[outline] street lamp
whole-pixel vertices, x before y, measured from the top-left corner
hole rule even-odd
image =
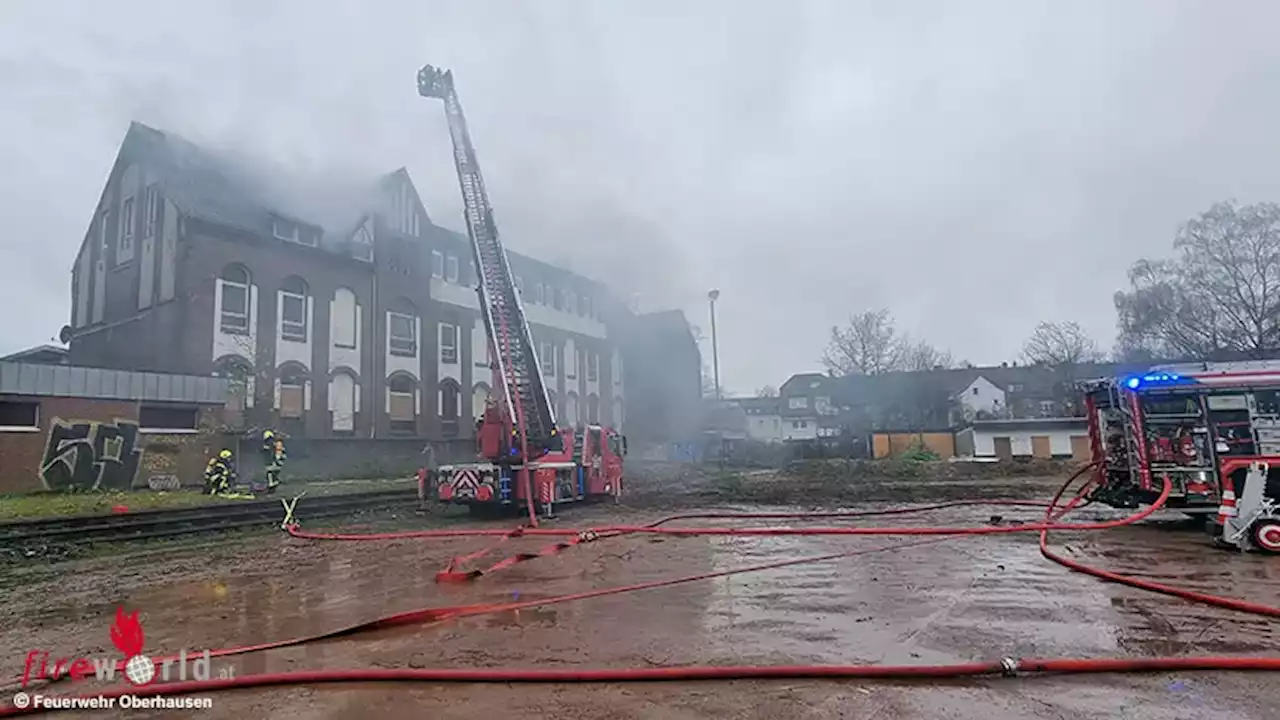
[[[711,336],[713,356],[713,374],[715,389],[715,395],[718,402],[721,398],[721,389],[719,377],[718,356],[718,347],[716,325],[715,304],[720,294],[719,289],[713,289],[708,292],[708,297],[710,310]]]

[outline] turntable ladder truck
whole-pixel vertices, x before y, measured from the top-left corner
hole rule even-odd
[[[476,290],[490,350],[493,389],[475,429],[478,462],[444,465],[437,468],[437,497],[442,502],[468,505],[474,510],[496,510],[526,505],[532,522],[540,505],[548,516],[555,504],[604,495],[617,497],[621,488],[621,457],[625,452],[625,439],[611,430],[598,427],[588,428],[581,443],[573,440],[573,430],[559,430],[530,327],[491,208],[476,155],[450,71],[428,65],[419,70],[417,81],[420,96],[443,100],[477,277]]]

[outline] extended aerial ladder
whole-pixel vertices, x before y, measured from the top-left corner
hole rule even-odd
[[[443,99],[478,280],[476,288],[493,361],[493,390],[476,433],[482,456],[495,464],[520,465],[519,479],[527,498],[533,498],[527,464],[551,452],[563,451],[563,441],[557,429],[554,410],[545,387],[535,345],[504,247],[498,232],[466,121],[454,86],[452,72],[427,65],[418,72],[417,81],[420,96]]]

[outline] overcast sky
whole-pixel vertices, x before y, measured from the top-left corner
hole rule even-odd
[[[889,306],[903,329],[981,365],[1014,358],[1037,320],[1077,320],[1107,346],[1115,335],[1112,296],[1137,256],[1166,253],[1178,224],[1218,199],[1280,200],[1280,2],[1007,2],[595,1],[173,2],[6,0],[0,4],[0,129],[0,234],[7,260],[0,352],[48,341],[69,319],[71,266],[116,151],[131,118],[210,144],[324,173],[373,173],[407,164],[435,223],[461,230],[460,204],[440,105],[417,97],[414,73],[426,61],[453,68],[508,247],[641,292],[644,309],[683,308],[693,323],[707,326],[706,290],[718,286],[721,371],[726,388],[742,392],[816,368],[831,325],[859,310]]]

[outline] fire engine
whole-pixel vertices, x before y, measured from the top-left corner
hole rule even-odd
[[[611,428],[593,424],[575,429],[558,427],[524,308],[494,218],[451,72],[427,65],[417,75],[419,95],[443,100],[462,197],[465,219],[477,274],[476,290],[490,348],[493,390],[476,427],[477,462],[442,466],[436,469],[438,501],[466,505],[475,510],[498,510],[526,505],[532,518],[538,505],[549,516],[556,504],[609,497],[616,500],[621,494],[626,438]]]
[[[1163,365],[1133,376],[1088,381],[1084,386],[1091,450],[1098,482],[1091,499],[1116,507],[1130,508],[1156,501],[1167,479],[1172,488],[1165,507],[1208,518],[1206,526],[1218,544],[1273,554],[1280,553],[1280,362],[1237,362]]]

